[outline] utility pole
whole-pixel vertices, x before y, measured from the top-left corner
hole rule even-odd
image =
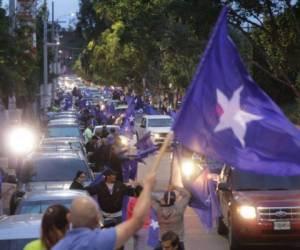
[[[48,17],[47,4],[47,0],[44,0],[44,18],[43,22],[44,26],[43,35],[43,58],[44,76],[44,80],[43,107],[45,111],[47,108],[47,104],[46,106],[48,94],[48,44],[47,33]]]
[[[9,10],[10,24],[11,32],[14,32],[15,27],[16,23],[16,13],[15,15],[16,9],[16,0],[9,0]]]
[[[54,16],[55,8],[54,1],[52,1],[52,17],[51,34],[51,39],[52,43],[56,43],[57,42],[55,36],[55,25]],[[57,46],[56,46],[54,47],[53,47],[52,51],[54,55],[54,60],[51,65],[52,72],[53,74],[57,74],[56,69],[56,57],[55,59],[56,54],[56,50]],[[56,79],[53,79],[51,91],[51,103],[55,102],[54,101],[55,87],[56,83]]]

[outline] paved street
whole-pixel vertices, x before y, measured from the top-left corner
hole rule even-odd
[[[227,250],[228,248],[227,240],[213,232],[208,232],[204,230],[198,218],[191,208],[187,208],[185,215],[185,228],[186,232],[185,236],[186,242],[186,249],[191,250],[197,250],[201,249],[210,250]],[[165,188],[168,184],[170,173],[170,154],[166,153],[162,160],[158,171],[157,180],[158,189]],[[143,181],[142,180],[154,160],[154,156],[151,156],[146,160],[147,164],[146,166],[140,166],[139,170],[138,179],[139,181]],[[130,250],[130,245],[128,245],[127,249]]]

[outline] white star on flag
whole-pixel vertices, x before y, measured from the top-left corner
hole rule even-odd
[[[234,134],[240,142],[243,148],[245,145],[245,137],[247,128],[246,124],[252,121],[260,120],[264,118],[241,110],[240,103],[240,95],[243,89],[243,85],[234,92],[232,98],[229,100],[226,95],[217,89],[217,100],[223,111],[223,114],[221,115],[220,120],[216,127],[215,126],[214,132],[218,132],[230,128]]]
[[[158,221],[152,219],[151,222],[150,226],[154,229],[152,230],[155,230],[159,228],[159,226]]]
[[[130,115],[129,120],[131,122],[135,121],[134,120],[134,119],[133,115]]]

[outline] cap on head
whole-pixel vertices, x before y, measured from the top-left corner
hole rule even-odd
[[[170,206],[174,205],[174,204],[176,200],[176,195],[174,191],[166,191],[164,194],[164,201],[166,206]]]

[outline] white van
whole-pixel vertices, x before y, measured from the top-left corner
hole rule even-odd
[[[168,133],[170,132],[172,124],[173,121],[171,117],[167,115],[144,115],[138,124],[136,124],[136,131],[137,139],[141,138],[146,134],[150,132],[151,133],[151,137],[154,144],[162,144],[164,141]]]

